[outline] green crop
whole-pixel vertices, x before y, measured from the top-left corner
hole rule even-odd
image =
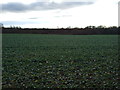
[[[84,88],[119,88],[120,84],[119,86],[118,79],[119,81],[118,72],[119,63],[118,56],[118,35],[52,35],[30,34],[3,34],[2,49],[2,61],[3,65],[2,82],[2,87],[5,88],[31,88]]]

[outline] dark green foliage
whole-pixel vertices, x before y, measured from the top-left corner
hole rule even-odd
[[[67,88],[119,88],[119,86],[118,79],[119,81],[118,73],[118,69],[119,65],[118,60],[118,35],[85,35],[87,36],[81,35],[51,35],[29,34],[3,34],[3,57],[2,61],[3,65],[3,88],[15,88],[24,87],[29,88],[27,87],[38,88],[53,88],[55,87],[60,88],[58,87]]]
[[[2,29],[2,33],[8,33],[17,34],[15,33],[24,34],[58,34],[73,35],[117,35],[115,34],[119,35],[120,33],[120,27],[114,27],[116,26],[110,27],[108,27],[108,28],[104,26],[97,26],[99,27],[92,26],[88,26],[84,28],[69,28],[71,27],[65,28],[57,28],[51,29],[53,28],[49,29],[51,28],[27,28],[13,27],[9,28],[8,26],[8,28],[4,27]]]

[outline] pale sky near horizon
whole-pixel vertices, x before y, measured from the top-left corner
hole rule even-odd
[[[118,26],[118,4],[119,0],[1,0],[0,5],[1,7],[2,5],[2,10],[0,10],[1,14],[0,15],[0,23],[3,23],[5,27],[14,26],[19,26],[25,28],[34,28],[32,27],[39,28],[53,28],[60,27],[58,28],[65,27],[84,27],[92,25],[93,26],[99,26],[101,25],[109,27],[110,26]]]

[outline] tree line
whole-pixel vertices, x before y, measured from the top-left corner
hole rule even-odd
[[[14,27],[6,27],[2,26],[2,33],[22,33],[20,34],[24,33],[28,33],[39,34],[66,34],[81,35],[87,35],[102,34],[108,34],[106,35],[113,34],[120,34],[120,27],[113,26],[109,27],[101,26],[96,27],[94,26],[88,26],[84,28],[79,28],[77,27],[73,28],[69,27],[65,28],[52,28],[54,29],[50,28],[28,28]]]

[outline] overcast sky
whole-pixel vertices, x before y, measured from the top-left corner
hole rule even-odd
[[[101,25],[106,26],[118,26],[118,1],[120,0],[3,0],[0,2],[0,6],[2,6],[0,17],[0,23],[3,23],[5,27],[11,26],[30,27],[50,28],[63,27],[70,27],[68,26],[75,27],[84,27],[92,25],[93,26],[97,26]]]

